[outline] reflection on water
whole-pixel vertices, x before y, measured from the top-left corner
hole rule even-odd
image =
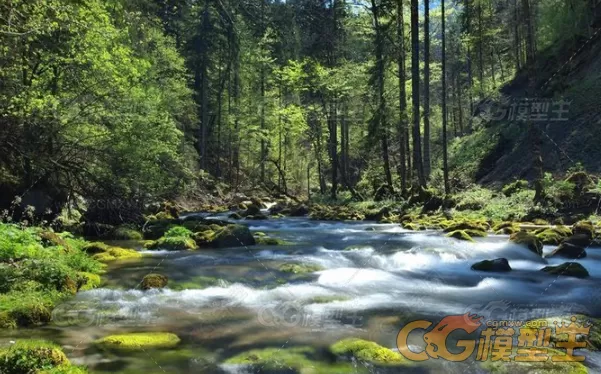
[[[558,279],[537,271],[548,264],[556,265],[565,262],[559,259],[545,260],[520,247],[508,243],[506,237],[490,237],[470,243],[447,238],[436,232],[409,232],[396,225],[363,223],[313,222],[302,217],[250,222],[251,230],[264,232],[294,244],[275,247],[260,246],[190,252],[153,252],[141,261],[114,264],[107,274],[105,288],[81,293],[57,309],[53,326],[9,333],[2,341],[26,336],[48,338],[61,343],[74,363],[88,365],[92,372],[150,373],[155,372],[204,372],[235,371],[241,368],[218,364],[224,360],[248,349],[270,347],[314,346],[323,353],[328,345],[344,337],[362,337],[394,348],[398,331],[405,321],[427,318],[439,320],[446,315],[473,312],[496,320],[519,319],[523,320],[577,313],[600,317],[601,249],[589,249],[587,258],[580,261],[592,276],[588,279],[562,277]],[[93,340],[109,334],[135,331],[169,331],[179,335],[183,342],[177,350],[121,354],[98,351],[92,345]],[[425,372],[476,372],[481,369],[472,362],[458,364],[432,359],[419,367]],[[487,273],[471,271],[470,267],[475,261],[506,257],[514,271],[507,273]],[[141,280],[147,273],[161,273],[170,277],[169,289],[144,291],[138,289]],[[283,263],[303,263],[317,266],[323,270],[306,274],[285,273],[278,270]],[[588,354],[587,361],[590,366],[599,361],[595,354]],[[409,343],[424,346],[417,338]],[[388,372],[385,368],[371,371]]]

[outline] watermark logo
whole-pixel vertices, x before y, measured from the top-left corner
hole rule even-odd
[[[408,323],[399,332],[397,336],[397,347],[402,355],[411,361],[423,361],[431,359],[442,359],[455,362],[465,361],[476,352],[476,361],[487,361],[544,362],[550,360],[554,362],[561,362],[584,361],[585,357],[574,353],[577,348],[586,348],[588,335],[591,328],[591,323],[578,323],[575,316],[571,317],[569,323],[565,321],[554,321],[550,323],[546,320],[521,321],[515,320],[508,321],[483,320],[484,316],[467,313],[462,315],[446,316],[432,328],[433,322],[426,320],[419,320]],[[420,352],[413,351],[409,348],[408,339],[410,334],[418,330],[424,330],[423,339],[427,346]],[[469,335],[476,333],[481,327],[480,336],[476,336],[451,342],[449,338],[452,332],[461,331]],[[552,335],[554,339],[554,348],[550,350]]]
[[[492,102],[481,115],[485,120],[492,121],[506,121],[525,122],[529,121],[536,122],[561,122],[569,120],[568,114],[571,105],[571,101],[540,98],[519,98],[517,99],[503,100],[499,102]]]

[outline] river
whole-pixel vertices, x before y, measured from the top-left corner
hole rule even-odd
[[[345,337],[357,337],[375,341],[384,346],[395,349],[397,332],[407,322],[420,319],[436,322],[448,315],[475,313],[489,320],[527,320],[580,313],[601,318],[601,289],[601,249],[589,249],[587,258],[579,261],[592,275],[587,279],[551,276],[538,271],[547,264],[561,264],[564,260],[542,259],[524,248],[509,243],[507,236],[490,236],[471,243],[444,237],[440,232],[409,232],[396,225],[365,222],[332,222],[312,221],[305,218],[282,218],[247,222],[253,232],[262,232],[290,243],[284,246],[258,246],[184,252],[153,251],[141,260],[114,264],[109,267],[103,288],[80,293],[55,311],[53,324],[42,328],[4,333],[3,340],[26,337],[45,338],[61,343],[73,363],[87,365],[92,373],[147,373],[180,372],[185,373],[244,372],[243,368],[220,364],[229,357],[253,348],[307,346],[323,348]],[[175,333],[183,340],[178,349],[124,354],[106,353],[94,348],[93,341],[109,334],[140,331],[166,331]],[[392,372],[488,372],[470,359],[461,363],[432,359],[409,369],[396,369]],[[478,260],[507,257],[513,270],[507,273],[486,273],[471,270],[470,266]],[[143,291],[139,287],[141,279],[148,273],[159,273],[169,276],[170,284],[167,289]],[[288,263],[300,263],[318,266],[321,270],[305,274],[282,273],[278,267]],[[589,372],[601,372],[599,353],[585,351]],[[419,335],[411,335],[409,341],[415,351],[426,345]],[[387,369],[369,368],[373,372],[391,372]],[[224,214],[208,218],[224,219]],[[544,247],[546,253],[554,248]]]

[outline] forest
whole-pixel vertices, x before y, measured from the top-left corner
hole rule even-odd
[[[555,359],[542,363],[474,358],[457,364],[458,372],[601,372],[600,335],[601,213],[601,0],[0,0],[0,374],[139,372],[262,372],[325,373],[445,372],[449,368],[431,354],[425,363],[411,362],[396,335],[409,321],[475,313],[489,320],[508,320],[527,309],[523,322],[560,320],[591,324],[584,361]],[[561,352],[557,331],[546,353],[553,357]]]

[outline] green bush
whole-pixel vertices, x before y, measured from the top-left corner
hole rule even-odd
[[[66,368],[70,367],[70,363],[66,356],[58,345],[46,341],[36,340],[20,340],[8,348],[0,351],[0,373],[7,374],[22,374],[37,373],[48,370],[53,370],[57,368]]]
[[[190,238],[192,237],[194,233],[190,230],[185,227],[181,226],[176,226],[171,228],[166,232],[164,236],[167,237],[185,237]]]

